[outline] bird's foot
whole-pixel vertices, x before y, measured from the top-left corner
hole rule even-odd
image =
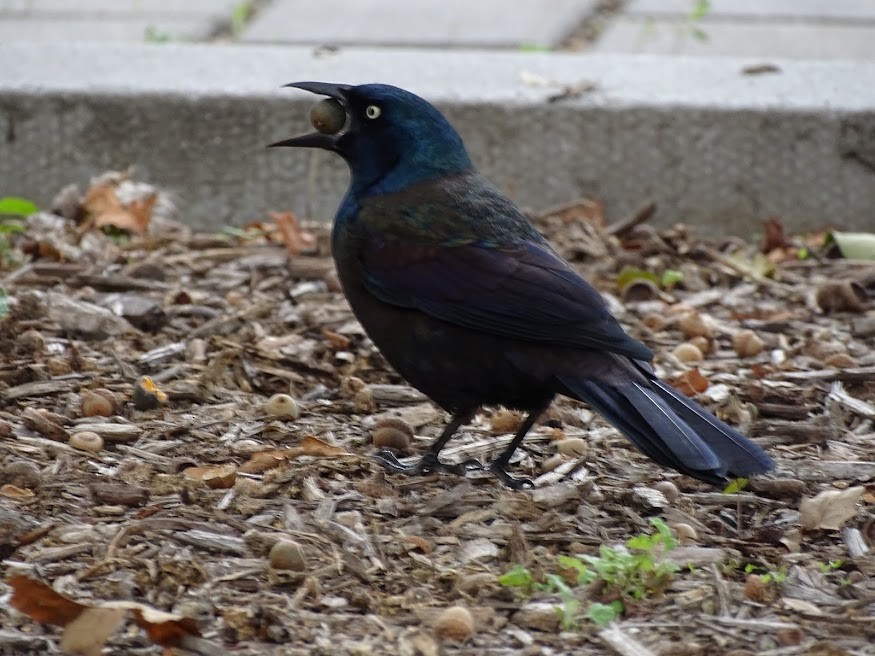
[[[377,452],[374,456],[375,461],[390,472],[397,473],[409,476],[426,475],[437,473],[449,473],[457,475],[464,475],[468,469],[467,463],[452,465],[443,463],[431,452],[425,454],[419,461],[406,465],[399,461],[393,452],[384,449]]]
[[[534,489],[535,485],[533,481],[527,478],[515,478],[506,469],[506,463],[495,461],[490,463],[489,468],[506,487],[516,490],[530,489]]]

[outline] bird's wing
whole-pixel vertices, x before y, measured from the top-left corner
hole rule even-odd
[[[488,247],[472,243],[453,246],[420,244],[404,239],[371,236],[365,239],[361,253],[366,289],[382,301],[397,306],[419,310],[435,318],[476,330],[520,340],[607,350],[639,360],[651,360],[652,354],[648,348],[628,335],[610,313],[600,294],[546,245],[527,241],[508,247]]]

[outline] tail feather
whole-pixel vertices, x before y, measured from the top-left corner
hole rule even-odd
[[[774,466],[774,461],[763,449],[736,430],[710,413],[704,408],[688,397],[661,380],[655,379],[650,382],[660,395],[672,408],[708,445],[722,460],[730,474],[734,476],[744,476],[770,471]]]
[[[637,448],[656,462],[702,480],[718,484],[730,477],[746,476],[767,471],[773,467],[772,459],[758,446],[694,402],[651,374],[647,379],[627,376],[612,380],[576,377],[561,377],[560,381],[570,395],[588,403],[630,439]]]

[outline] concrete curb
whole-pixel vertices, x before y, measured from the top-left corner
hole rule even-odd
[[[875,228],[875,61],[778,61],[779,72],[749,75],[742,69],[761,62],[741,59],[372,49],[348,49],[321,55],[308,48],[198,45],[140,45],[0,43],[0,195],[15,194],[46,202],[64,183],[84,181],[105,169],[135,165],[141,177],[176,192],[185,220],[202,227],[217,227],[258,217],[267,209],[290,208],[305,215],[330,218],[347,183],[345,167],[324,153],[267,151],[264,144],[305,131],[311,95],[277,87],[288,81],[306,79],[351,82],[381,81],[401,85],[436,101],[458,128],[479,168],[526,206],[541,207],[584,196],[602,198],[611,217],[625,216],[650,199],[658,202],[660,222],[686,221],[716,232],[746,234],[759,229],[761,219],[778,213],[796,230],[832,224],[848,229]],[[589,89],[576,98],[548,102],[565,84]]]

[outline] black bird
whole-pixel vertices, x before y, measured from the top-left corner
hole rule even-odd
[[[352,85],[299,81],[286,85],[328,97],[311,109],[311,121],[318,131],[272,144],[326,149],[342,156],[350,167],[351,183],[334,220],[331,246],[341,285],[356,317],[389,362],[406,379],[453,416],[450,422],[419,463],[406,467],[389,454],[380,455],[383,465],[403,473],[428,473],[444,468],[437,456],[449,439],[484,404],[499,404],[529,413],[509,446],[489,466],[510,487],[529,485],[506,472],[512,453],[557,393],[587,402],[655,462],[716,485],[728,478],[761,473],[773,468],[772,460],[760,447],[655,376],[650,366],[651,350],[628,335],[610,313],[601,295],[556,253],[517,206],[476,172],[460,137],[437,108],[410,92],[383,84]]]

